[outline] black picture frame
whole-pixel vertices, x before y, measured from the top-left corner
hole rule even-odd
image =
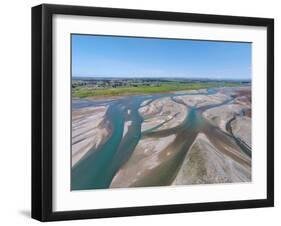
[[[42,221],[71,220],[75,219],[98,218],[141,215],[204,211],[267,207],[274,206],[274,20],[266,18],[240,17],[234,16],[210,15],[170,12],[135,10],[129,9],[105,8],[42,4],[32,8],[32,218]],[[267,198],[254,200],[217,202],[186,204],[177,204],[154,206],[85,210],[79,210],[56,212],[52,210],[52,123],[53,98],[52,87],[52,17],[56,14],[124,18],[172,21],[236,25],[261,26],[267,28]]]

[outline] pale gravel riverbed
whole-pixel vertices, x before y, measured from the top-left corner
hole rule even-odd
[[[109,105],[113,104],[120,107],[120,111],[125,112],[123,126],[121,132],[121,143],[128,144],[119,146],[125,148],[130,147],[130,153],[118,148],[116,155],[106,159],[113,159],[107,165],[103,163],[105,169],[101,173],[98,178],[102,179],[102,174],[107,169],[118,169],[109,173],[110,177],[104,185],[96,185],[97,188],[135,187],[148,186],[198,184],[246,182],[251,181],[251,158],[244,153],[236,143],[235,136],[250,146],[251,128],[251,119],[247,115],[240,119],[241,112],[248,115],[251,110],[250,87],[240,88],[220,88],[217,92],[211,93],[203,90],[199,91],[178,92],[173,94],[155,95],[140,97],[136,96],[116,99],[100,105],[78,109],[73,112],[72,131],[72,166],[79,162],[79,168],[83,166],[83,159],[96,150],[103,152],[103,144],[109,141],[116,128],[112,127],[111,119],[106,117]],[[227,123],[231,126],[233,132],[229,135],[226,127]],[[130,139],[140,139],[131,147]],[[117,162],[126,156],[122,164]],[[134,136],[133,132],[138,131],[139,135]],[[93,163],[95,165],[95,158],[91,156]],[[82,187],[76,181],[76,187]],[[83,170],[84,174],[92,172]],[[135,124],[136,118],[140,124]],[[132,102],[125,102],[126,98]],[[139,102],[133,102],[135,98]],[[91,169],[88,160],[89,170]],[[101,99],[98,103],[103,103]],[[91,185],[87,185],[88,190]],[[101,158],[101,152],[98,157]]]

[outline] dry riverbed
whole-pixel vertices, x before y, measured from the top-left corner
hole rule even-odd
[[[246,87],[241,87],[243,88],[239,88],[227,90],[227,89],[221,91],[229,94],[235,99],[230,103],[209,109],[204,111],[203,115],[210,123],[219,128],[223,131],[231,134],[240,139],[244,142],[251,148],[251,92],[250,88]],[[226,127],[229,122],[229,128]]]
[[[173,154],[171,148],[169,147],[175,139],[176,135],[169,136],[157,139],[153,138],[149,138],[143,139],[139,142],[130,158],[130,160],[126,162],[116,174],[111,183],[110,187],[114,188],[119,187],[131,187],[140,186],[143,180],[149,179],[150,172],[154,170],[170,158]]]
[[[186,105],[190,107],[195,107],[197,108],[206,106],[210,105],[219,104],[230,99],[230,97],[226,95],[221,93],[216,93],[218,94],[208,95],[203,95],[201,94],[197,95],[193,95],[181,96],[175,97],[176,100],[182,102]]]
[[[139,109],[140,116],[141,115],[142,116],[144,120],[142,124],[141,130],[142,132],[156,128],[153,130],[157,131],[161,130],[175,127],[181,124],[187,116],[188,112],[187,108],[182,104],[180,104],[174,101],[169,97],[164,97],[151,102],[152,103],[146,104],[149,102],[145,101],[146,102],[142,104],[144,106]]]
[[[173,183],[174,185],[197,184],[227,183],[238,182],[249,182],[251,179],[251,168],[238,163],[228,156],[218,150],[203,133],[200,133],[195,140],[192,146],[188,152],[182,165]]]
[[[87,152],[91,150],[95,150],[104,143],[108,136],[110,135],[111,131],[110,127],[109,122],[105,120],[105,115],[107,108],[106,106],[101,106],[97,107],[89,107],[80,109],[76,109],[72,111],[72,166],[74,166]]]

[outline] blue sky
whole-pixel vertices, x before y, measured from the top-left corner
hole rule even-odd
[[[72,35],[72,76],[79,77],[140,77],[167,77],[171,78],[175,77],[194,78],[227,79],[251,79],[251,43],[226,42],[190,40],[160,39],[150,38],[138,38],[88,35]]]

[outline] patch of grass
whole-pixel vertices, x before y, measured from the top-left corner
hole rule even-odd
[[[226,83],[222,84],[214,83],[178,83],[174,82],[176,83],[162,83],[157,86],[140,86],[142,85],[135,87],[122,87],[103,89],[94,89],[90,87],[81,86],[73,89],[72,95],[75,97],[83,98],[87,97],[102,96],[114,96],[135,95],[150,94],[170,92],[175,91],[192,90],[205,89],[210,88],[217,87],[221,85],[226,86],[237,86],[241,84],[237,83]]]

